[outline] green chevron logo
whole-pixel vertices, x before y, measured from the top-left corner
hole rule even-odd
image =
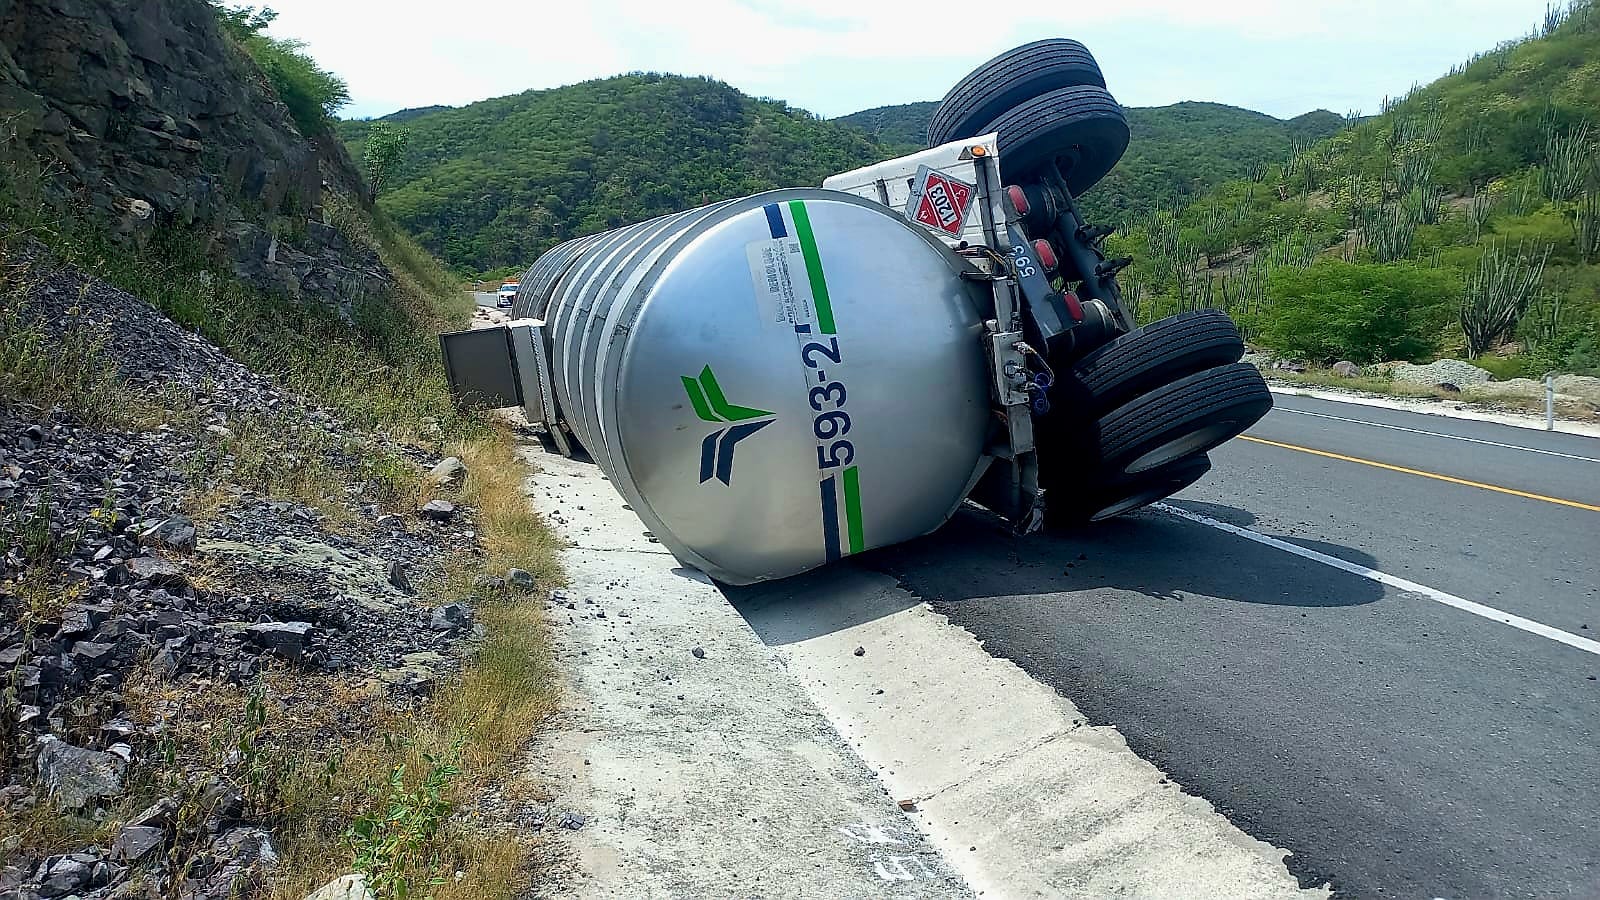
[[[726,485],[730,485],[734,453],[738,443],[775,421],[775,412],[735,405],[727,400],[710,367],[706,366],[697,378],[681,375],[681,380],[697,416],[704,421],[726,427],[709,434],[702,443],[700,478],[702,484],[714,478]]]

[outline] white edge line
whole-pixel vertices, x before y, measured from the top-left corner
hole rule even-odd
[[[1369,397],[1307,387],[1291,387],[1269,381],[1268,387],[1272,393],[1290,396],[1300,396],[1332,402],[1387,409],[1452,419],[1487,422],[1531,430],[1546,431],[1543,418],[1526,415],[1480,412],[1444,405],[1450,401],[1431,402]],[[1552,433],[1558,433],[1590,437],[1600,437],[1600,426],[1558,418]]]
[[[1543,637],[1591,654],[1600,655],[1600,641],[1593,640],[1417,583],[1244,528],[1230,524],[1165,503],[1156,503],[1149,508],[1213,528],[1404,591],[1409,592],[1480,617]]]
[[[1321,413],[1275,406],[1274,411],[1292,414],[1321,418],[1394,430],[1508,449],[1518,450],[1559,457],[1583,462],[1600,463],[1600,458],[1589,457],[1549,450],[1443,433],[1435,432],[1403,426],[1344,417]]]

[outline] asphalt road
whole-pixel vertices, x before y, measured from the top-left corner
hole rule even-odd
[[[965,512],[931,537],[866,557],[1005,657],[1068,697],[1098,723],[1118,726],[1133,748],[1256,837],[1293,850],[1289,868],[1307,886],[1329,882],[1342,897],[1600,897],[1600,680],[1600,440],[1280,395],[1277,408],[1246,436],[1213,452],[1214,472],[1171,503],[1184,513],[1151,510],[1079,532],[1011,538],[980,512]],[[1218,525],[1246,529],[1343,562],[1345,569],[1240,536]],[[1377,570],[1427,589],[1409,591],[1346,570]]]

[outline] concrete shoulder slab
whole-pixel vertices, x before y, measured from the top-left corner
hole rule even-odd
[[[1287,852],[1243,834],[1202,799],[1186,794],[1153,766],[1133,754],[1114,727],[1090,727],[1071,703],[1008,661],[991,657],[975,639],[883,575],[841,565],[782,582],[730,592],[754,630],[781,652],[789,667],[863,758],[874,766],[895,797],[916,802],[913,815],[975,889],[991,897],[1326,898],[1327,890],[1302,891],[1283,864]]]
[[[530,774],[544,783],[553,799],[549,827],[562,829],[566,879],[540,887],[541,895],[569,897],[971,897],[969,888],[791,676],[778,653],[763,644],[715,586],[697,572],[683,568],[644,532],[596,467],[538,453],[531,498],[571,544],[561,555],[571,586],[548,606],[554,644],[567,680],[565,714],[528,755]]]

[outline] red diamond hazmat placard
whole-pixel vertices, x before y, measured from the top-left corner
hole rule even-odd
[[[977,187],[922,165],[918,171],[905,211],[907,218],[943,234],[954,237],[961,234],[968,209]]]

